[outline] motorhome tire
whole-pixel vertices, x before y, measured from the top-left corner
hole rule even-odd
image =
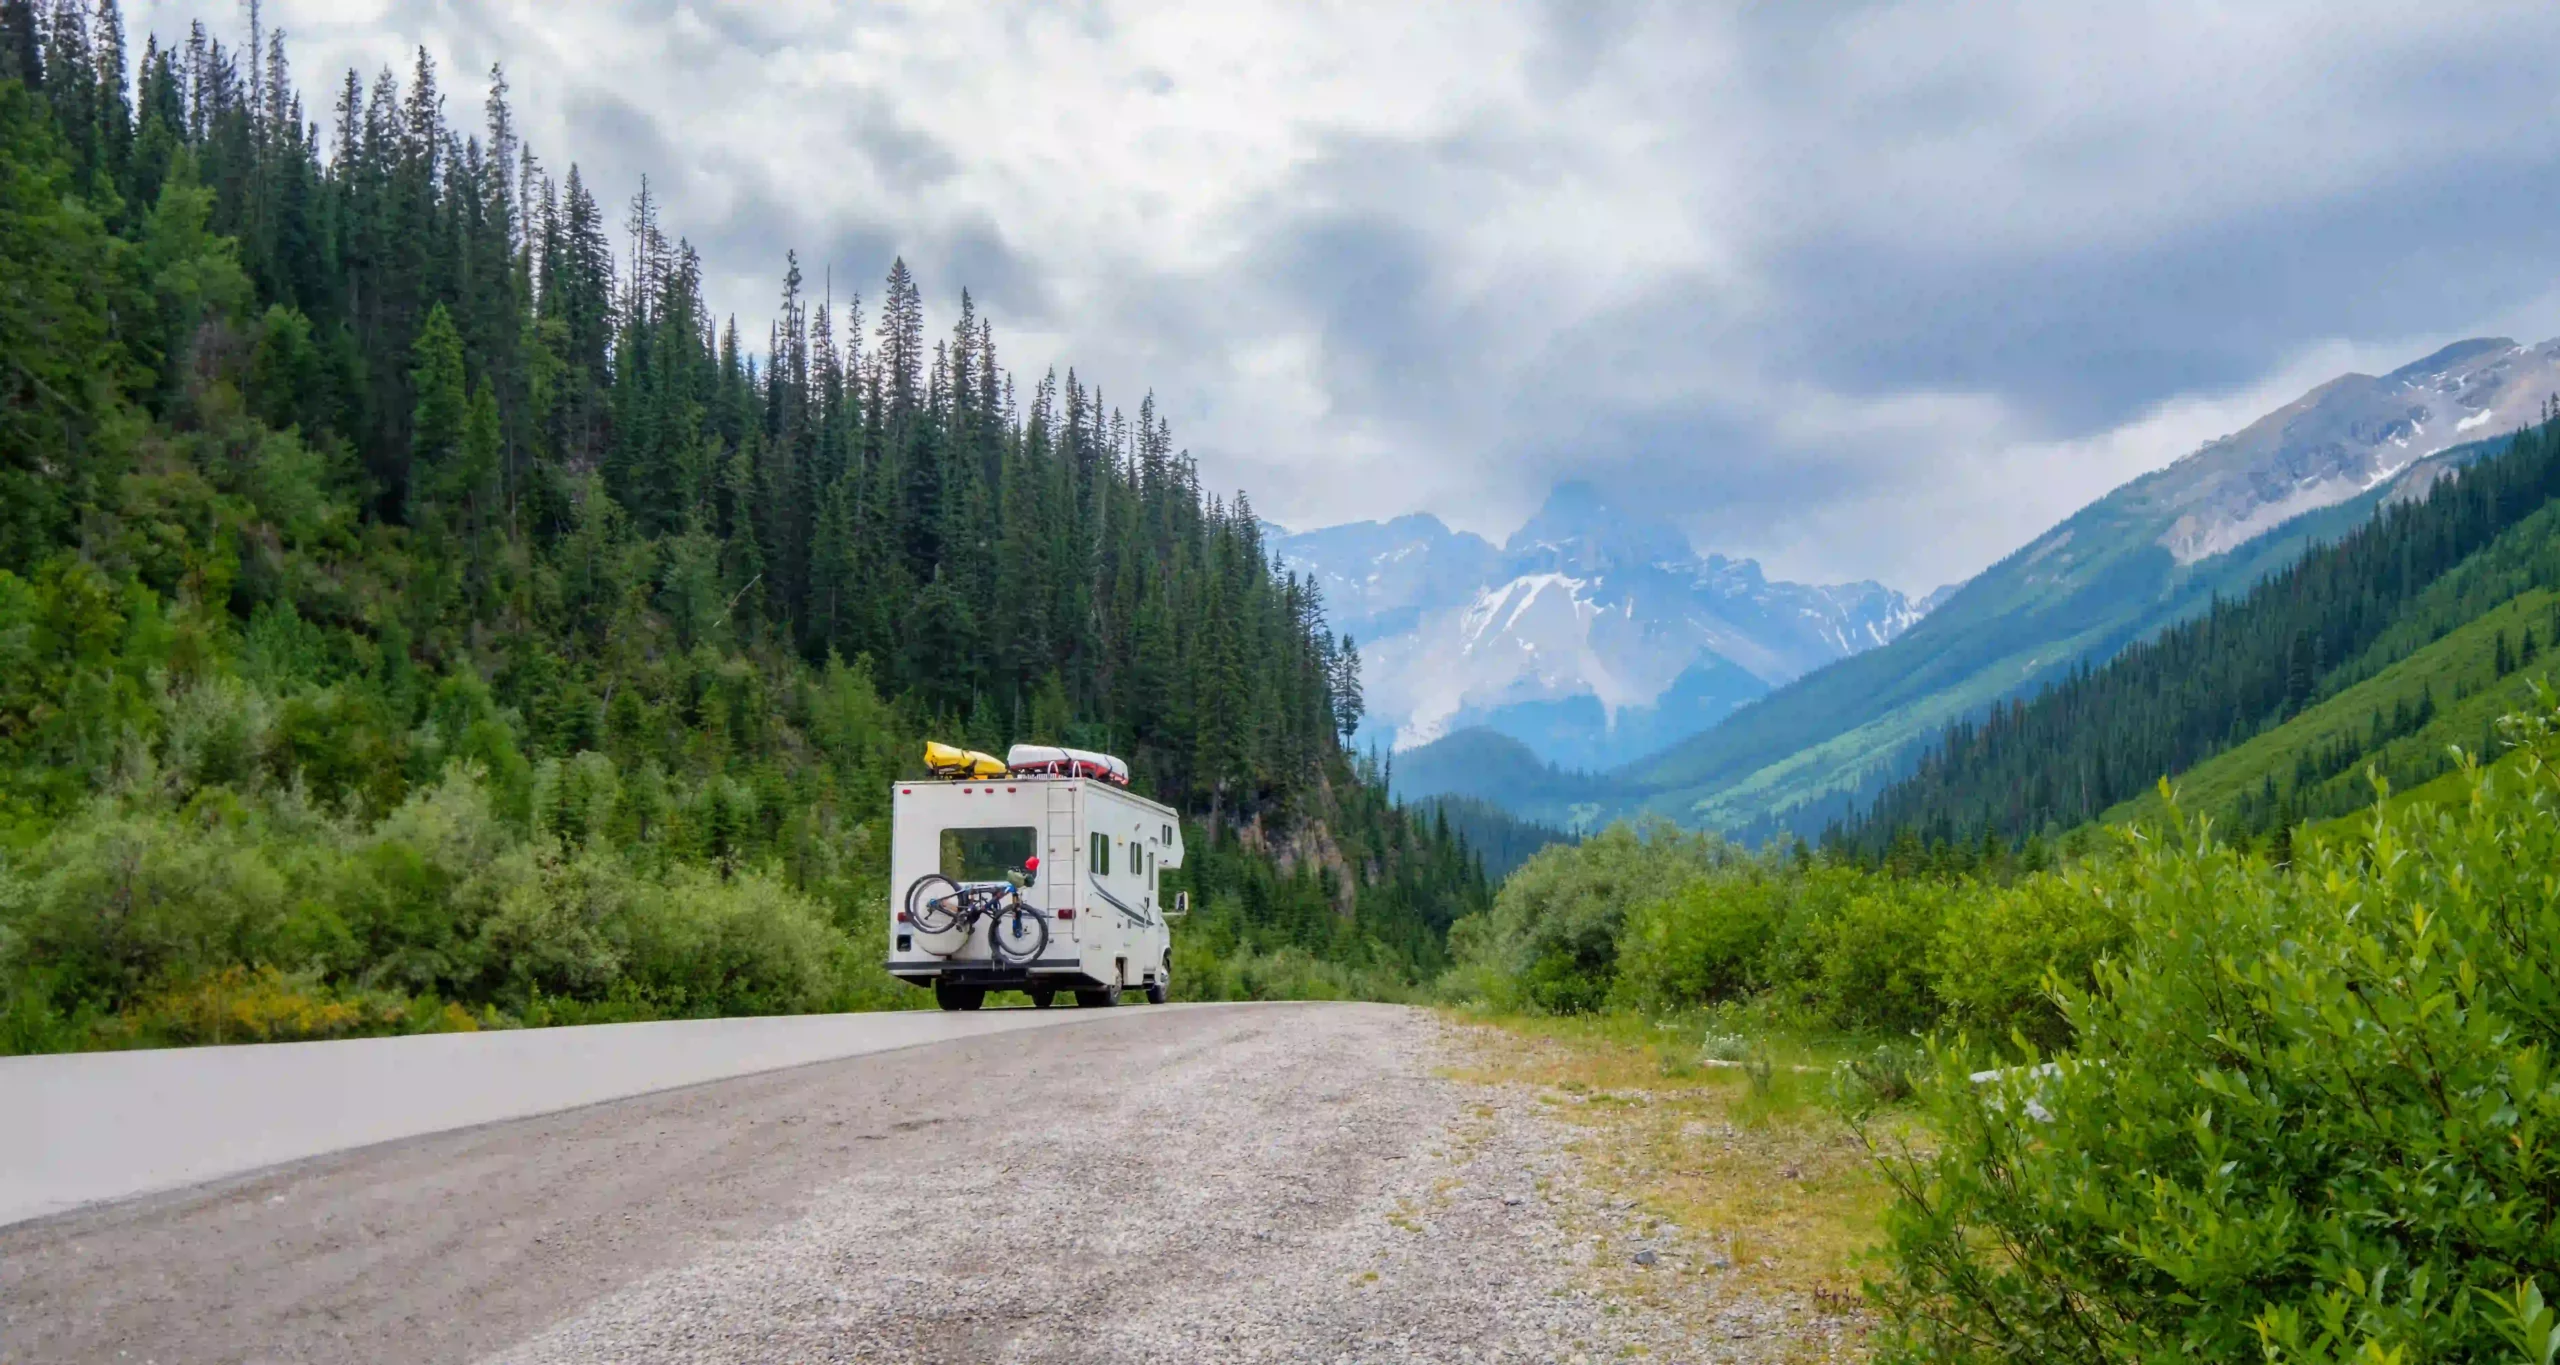
[[[1120,1003],[1121,989],[1116,983],[1098,990],[1076,990],[1075,995],[1078,1006],[1084,1008],[1096,1008],[1113,1007]]]
[[[1145,989],[1145,997],[1150,1005],[1160,1005],[1166,1003],[1169,993],[1168,983],[1164,979],[1160,978],[1148,983]]]
[[[980,1009],[984,1002],[986,991],[984,987],[964,986],[936,982],[935,990],[936,1000],[941,1009],[947,1011],[974,1011]]]
[[[1035,1008],[1040,1009],[1048,1009],[1053,1006],[1055,998],[1055,991],[1050,989],[1033,989],[1027,992]]]

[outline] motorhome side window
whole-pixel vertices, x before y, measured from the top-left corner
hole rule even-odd
[[[1036,855],[1038,831],[1029,826],[944,829],[940,836],[939,872],[959,883],[1002,881],[1010,877]]]
[[[1111,870],[1110,865],[1111,842],[1107,834],[1096,832],[1091,837],[1091,859],[1093,876],[1108,876]]]

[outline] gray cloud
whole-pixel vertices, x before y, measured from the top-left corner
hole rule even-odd
[[[1249,486],[1265,513],[1300,525],[1423,509],[1499,537],[1562,476],[1585,475],[1676,518],[1714,549],[1767,556],[1779,572],[1926,587],[1981,566],[2080,503],[2350,363],[2382,369],[2465,332],[2560,332],[2560,183],[2548,72],[2560,64],[2560,10],[2503,4],[1695,5],[1655,3],[1141,10],[1112,3],[960,12],[890,5],[639,3],[530,9],[471,0],[268,0],[314,89],[347,64],[369,72],[424,42],[443,59],[457,117],[477,106],[476,73],[503,59],[528,136],[557,169],[575,159],[609,204],[652,175],[668,228],[702,247],[715,303],[760,333],[789,248],[870,295],[891,254],[904,253],[944,313],[970,288],[1017,366],[1073,365],[1122,401],[1152,387],[1214,484]],[[231,0],[142,4],[137,27],[237,26]]]

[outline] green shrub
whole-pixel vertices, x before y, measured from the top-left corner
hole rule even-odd
[[[1173,998],[1186,1001],[1308,1000],[1367,1000],[1410,1001],[1422,998],[1422,991],[1393,968],[1323,959],[1301,948],[1285,946],[1265,951],[1247,946],[1221,945],[1212,936],[1177,934],[1174,946]]]
[[[2283,870],[2213,842],[2197,827],[2131,846],[2096,872],[2126,915],[2126,947],[2095,970],[2093,989],[2060,992],[2075,1044],[2052,1068],[2016,1068],[1976,1087],[1950,1054],[1929,1094],[1933,1150],[1886,1161],[1901,1196],[1889,1216],[1891,1274],[1875,1291],[1891,1323],[1882,1358],[1905,1362],[2238,1360],[2420,1362],[2549,1358],[2514,1329],[2520,1283],[2560,1288],[2560,1080],[2551,1061],[2560,1036],[2560,745],[2546,716],[2524,727],[2518,764],[2469,774],[2466,796],[2447,807],[2380,808],[2355,848],[2323,848]]]
[[[1659,823],[1639,828],[1620,823],[1577,845],[1552,845],[1531,858],[1505,882],[1491,909],[1452,928],[1451,949],[1464,971],[1463,980],[1494,1006],[1573,1014],[1597,1009],[1608,1000],[1616,983],[1621,929],[1636,908],[1676,895],[1709,872],[1736,864],[1744,856],[1712,835],[1685,834]]]
[[[1928,947],[1964,888],[1933,878],[1909,878],[1845,868],[1828,868],[1811,871],[1772,950],[1772,970],[1779,990],[1819,1025],[1852,1031],[1879,1030],[1900,1033],[1927,1028],[1936,1021],[1939,1006],[1928,975]]]
[[[481,999],[508,975],[503,964],[492,960],[507,944],[484,937],[483,929],[539,872],[532,858],[510,856],[519,841],[493,810],[490,795],[475,769],[456,765],[439,782],[413,793],[359,844],[333,893],[354,949],[344,965],[366,988]]]
[[[1948,914],[1927,951],[1932,988],[1954,1024],[1994,1044],[2018,1035],[2032,1048],[2049,1051],[2069,1043],[2070,1029],[2046,983],[2049,973],[2074,988],[2087,988],[2097,959],[2123,945],[2127,924],[2113,888],[2102,876],[2039,874],[2007,886],[1985,886],[1966,898],[1960,912]]]
[[[479,1026],[476,1017],[444,1002],[415,1002],[395,995],[337,991],[308,973],[291,977],[272,967],[250,968],[234,965],[165,985],[137,1000],[99,1032],[99,1040],[114,1045],[158,1046],[316,1040],[419,1031],[471,1031]]]
[[[102,801],[67,823],[0,879],[0,917],[8,930],[0,939],[0,975],[41,972],[48,1001],[87,1002],[112,1013],[164,979],[203,973],[253,958],[274,961],[297,957],[308,945],[294,941],[294,887],[238,813],[215,805],[197,809],[190,820],[157,813],[128,813]]]
[[[726,878],[711,870],[690,866],[676,869],[663,881],[642,884],[631,923],[628,974],[640,988],[669,1003],[670,1012],[698,1015],[777,1014],[815,1011],[829,1006],[835,984],[834,972],[848,944],[817,904],[764,873],[742,873]]]
[[[1782,925],[1795,888],[1793,875],[1752,866],[1734,872],[1701,878],[1676,893],[1639,905],[1628,917],[1618,945],[1615,995],[1619,1004],[1651,1013],[1668,1013],[1737,998],[1766,983],[1767,952]]]

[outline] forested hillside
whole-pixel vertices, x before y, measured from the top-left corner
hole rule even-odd
[[[2369,518],[2378,506],[2416,496],[2490,447],[2487,438],[2528,423],[2548,392],[2556,350],[2483,337],[2453,345],[2383,376],[2343,375],[2236,432],[2110,492],[1963,585],[1900,638],[1800,678],[1687,741],[1615,774],[1654,812],[1738,836],[1814,832],[1867,806],[1956,723],[2053,683],[2235,596]]]
[[[1452,835],[1479,860],[1490,880],[1496,885],[1536,853],[1551,845],[1573,842],[1573,837],[1563,830],[1519,818],[1494,803],[1472,797],[1442,796],[1414,803],[1414,809],[1447,826]]]
[[[615,223],[573,163],[559,175],[516,136],[506,81],[492,70],[477,129],[453,127],[435,63],[337,85],[325,136],[302,105],[279,34],[234,50],[203,31],[130,55],[117,6],[0,8],[0,695],[0,1049],[898,1002],[878,969],[887,783],[911,768],[924,734],[996,749],[1013,740],[1072,741],[1126,754],[1142,787],[1195,815],[1196,943],[1232,959],[1284,949],[1395,980],[1434,965],[1445,925],[1486,898],[1481,872],[1442,823],[1407,817],[1340,748],[1360,712],[1357,672],[1310,587],[1272,569],[1248,500],[1209,495],[1150,399],[1129,415],[1071,371],[1018,385],[964,291],[947,334],[928,336],[921,285],[894,263],[874,307],[813,292],[797,258],[780,261],[773,321],[746,332],[705,304],[702,263],[639,185]]]
[[[1990,836],[2009,843],[2083,824],[2206,760],[2307,715],[2528,591],[2560,586],[2560,539],[2547,509],[2560,490],[2560,425],[2547,420],[2416,500],[2392,506],[2244,594],[2041,692],[1954,727],[1912,776],[1888,789],[1848,838],[1872,852],[1900,833],[1961,844]],[[2209,809],[2260,833],[2307,815],[2342,813],[2371,799],[2360,775],[2367,757],[2393,756],[2383,772],[2406,784],[2449,769],[2445,740],[2483,751],[2490,719],[2518,703],[2513,693],[2464,709],[2466,729],[2448,735],[2439,712],[2532,661],[2554,626],[2537,616],[2502,622],[2475,643],[2476,669],[2448,645],[2427,668],[2399,670],[2390,688],[2367,688],[2324,720],[2317,743],[2261,745],[2285,753],[2283,769],[2252,766],[2245,791],[2221,778]],[[2423,732],[2421,745],[2395,743]]]

